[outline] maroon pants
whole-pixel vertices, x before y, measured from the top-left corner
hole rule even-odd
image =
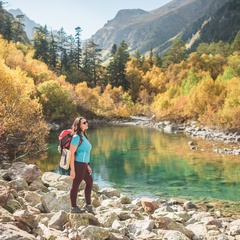
[[[79,187],[82,181],[83,180],[84,180],[86,184],[84,189],[86,204],[91,204],[91,193],[93,181],[92,177],[89,173],[87,169],[88,164],[87,163],[79,162],[75,161],[75,177],[73,180],[72,185],[70,191],[70,195],[71,203],[72,207],[76,207],[76,204],[78,192]]]

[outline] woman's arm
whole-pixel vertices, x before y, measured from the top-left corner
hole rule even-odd
[[[77,147],[77,146],[70,144],[70,149],[69,149],[71,153],[70,166],[71,171],[70,172],[70,178],[74,179],[75,177],[75,168],[74,164],[75,158],[75,154]]]

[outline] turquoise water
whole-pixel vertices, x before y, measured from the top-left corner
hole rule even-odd
[[[174,197],[192,200],[208,200],[212,199],[238,201],[240,198],[240,170],[239,157],[227,156],[212,153],[212,149],[207,149],[197,151],[189,150],[188,142],[192,140],[183,134],[164,134],[154,129],[144,128],[133,126],[95,125],[90,126],[88,133],[90,141],[93,146],[91,158],[91,164],[93,171],[94,182],[98,184],[100,188],[109,187],[118,188],[121,192],[134,197],[140,197],[144,196],[153,197],[170,198]],[[49,151],[47,155],[43,155],[41,160],[36,160],[35,162],[43,172],[48,171],[53,171],[58,172],[59,154],[57,151],[57,138],[59,131],[51,134],[49,142]]]

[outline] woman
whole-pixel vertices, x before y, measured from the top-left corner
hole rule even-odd
[[[91,204],[91,193],[93,181],[91,174],[92,174],[92,170],[89,164],[90,162],[90,153],[92,146],[88,139],[86,132],[88,128],[88,122],[84,117],[79,117],[75,119],[72,128],[74,134],[71,141],[70,148],[71,155],[70,166],[71,170],[70,171],[70,178],[73,179],[72,185],[70,190],[71,208],[71,213],[81,213],[86,211],[90,213],[94,214]],[[84,189],[86,205],[84,206],[84,210],[80,209],[76,204],[77,200],[78,190],[83,179],[86,184]]]

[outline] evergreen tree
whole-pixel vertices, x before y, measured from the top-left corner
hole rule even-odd
[[[240,31],[238,31],[238,33],[236,35],[231,47],[232,47],[232,50],[233,52],[236,51],[240,52]]]
[[[9,41],[13,40],[13,29],[12,22],[9,16],[7,16],[5,27],[3,30],[3,33],[2,34],[5,39]]]
[[[83,71],[87,77],[88,78],[87,81],[89,86],[91,87],[95,87],[98,85],[97,83],[100,78],[99,73],[99,71],[101,67],[101,49],[98,48],[99,45],[95,44],[92,38],[89,42],[88,41],[85,48],[85,52],[83,54]]]
[[[153,51],[151,47],[148,63],[149,62],[150,67],[152,68],[154,64],[153,53]]]
[[[162,58],[160,57],[158,53],[155,55],[156,61],[156,66],[160,68],[162,67]]]
[[[4,7],[3,9],[4,2],[2,1],[0,1],[0,33],[3,33],[4,31]]]
[[[57,39],[58,53],[60,60],[59,58],[60,64],[60,71],[67,71],[69,69],[68,64],[67,50],[68,44],[67,37],[66,33],[62,27],[57,33]]]
[[[22,13],[21,15],[17,15],[16,18],[17,19],[16,24],[16,33],[14,37],[16,39],[13,39],[17,42],[19,41],[20,43],[23,39],[22,40],[23,28],[26,26],[23,23],[24,19],[24,15]]]
[[[54,36],[52,30],[51,32],[51,36],[49,44],[49,58],[50,56],[49,64],[50,68],[53,68],[53,70],[56,70],[57,64],[57,44]]]
[[[78,70],[82,69],[81,68],[82,60],[82,55],[81,40],[81,31],[82,31],[80,27],[76,27],[78,28],[75,28],[76,34],[75,33],[76,47],[76,65]]]
[[[76,64],[75,57],[76,45],[74,37],[71,34],[68,38],[68,42],[69,50],[68,48],[69,61],[70,71],[75,71],[73,70],[78,69]]]
[[[116,45],[113,45],[111,52],[111,59],[107,69],[108,79],[109,77],[109,82],[112,86],[117,87],[122,86],[124,90],[128,90],[130,85],[129,82],[126,77],[126,64],[129,60],[130,56],[127,50],[128,50],[128,47],[125,41],[122,41],[116,51]]]
[[[177,63],[180,63],[181,61],[186,59],[186,48],[184,42],[179,39],[177,39],[172,45],[169,51],[163,56],[163,60],[162,65],[164,68],[167,68],[169,65]]]
[[[49,65],[49,44],[48,40],[49,36],[49,32],[46,25],[44,27],[40,26],[41,27],[36,28],[36,31],[34,37],[34,47],[35,49],[34,58],[39,59],[40,59],[48,65]]]

